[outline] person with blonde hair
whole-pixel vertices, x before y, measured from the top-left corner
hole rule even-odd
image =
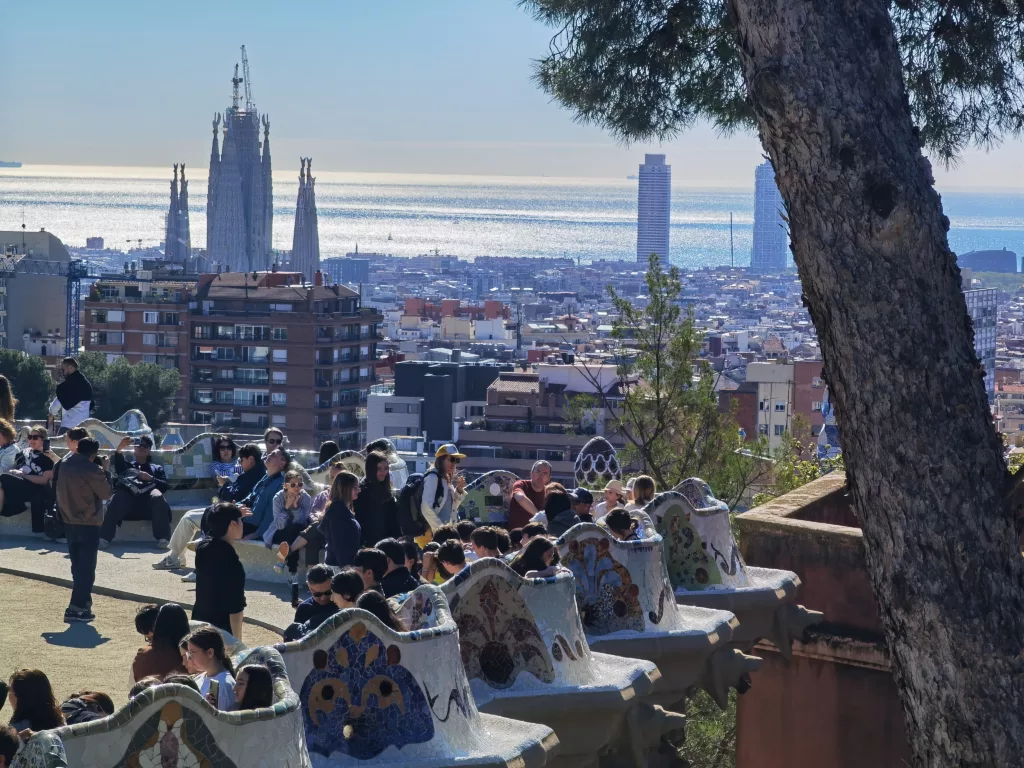
[[[656,484],[652,477],[645,475],[639,475],[633,479],[632,483],[633,497],[624,507],[629,511],[633,511],[640,510],[653,500],[656,493]]]

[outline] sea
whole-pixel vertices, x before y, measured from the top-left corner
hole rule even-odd
[[[637,181],[632,179],[454,176],[314,172],[322,259],[356,251],[411,256],[432,252],[472,259],[479,256],[568,257],[585,263],[599,259],[635,261]],[[102,236],[107,248],[156,247],[163,241],[171,172],[170,168],[147,168],[26,165],[19,169],[0,169],[0,230],[45,228],[70,246],[83,248],[87,237]],[[671,262],[682,268],[748,264],[752,245],[753,189],[672,187]],[[941,190],[946,214],[951,219],[950,242],[955,252],[1007,248],[1024,256],[1024,190],[990,192]],[[290,250],[298,182],[294,173],[274,173],[274,248]],[[188,168],[192,246],[205,246],[206,170]]]

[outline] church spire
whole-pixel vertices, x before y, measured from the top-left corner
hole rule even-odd
[[[298,190],[291,256],[291,269],[302,273],[306,280],[312,282],[316,271],[320,269],[320,256],[317,214],[314,189],[314,180],[311,174],[311,158],[300,158],[299,190]]]

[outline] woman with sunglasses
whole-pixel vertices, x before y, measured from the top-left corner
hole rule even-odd
[[[438,529],[442,524],[458,522],[458,509],[464,499],[465,477],[457,473],[459,462],[465,457],[454,444],[444,444],[436,451],[434,466],[423,475],[421,515],[428,527],[428,531],[402,532],[408,534],[413,532],[417,544],[423,547],[431,540],[433,531]]]
[[[241,473],[241,469],[239,465],[237,456],[238,448],[234,441],[226,435],[215,435],[213,439],[213,457],[211,461],[211,467],[218,484],[222,486],[229,482],[234,482]]]
[[[274,544],[289,543],[295,540],[306,528],[309,524],[312,505],[312,498],[304,489],[302,474],[294,469],[286,473],[283,488],[275,494],[273,501],[273,520],[264,537],[264,541],[269,546]],[[288,554],[286,563],[291,579],[293,608],[298,605],[298,594],[299,584],[296,578],[299,559],[299,550]]]
[[[28,440],[29,447],[20,452],[15,458],[15,467],[0,475],[0,516],[9,517],[25,512],[25,503],[31,504],[32,531],[36,533],[44,532],[44,514],[47,495],[47,486],[53,474],[54,461],[45,453],[47,434],[45,427],[34,427],[29,431]]]

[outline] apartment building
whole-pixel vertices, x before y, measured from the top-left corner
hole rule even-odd
[[[799,416],[809,429],[809,435],[797,435],[803,439],[816,438],[824,423],[822,411],[825,387],[822,377],[822,362],[818,360],[799,360],[788,362],[752,362],[746,366],[746,382],[733,394],[720,398],[720,409],[729,409],[734,401],[738,407],[737,418],[748,439],[757,436],[767,437],[770,451],[775,451],[781,444],[785,435],[793,433],[794,417]],[[756,403],[752,435],[743,419],[749,417],[745,398],[756,391]]]
[[[122,356],[132,362],[151,362],[180,370],[184,384],[179,399],[182,419],[228,431],[254,434],[272,425],[285,429],[293,446],[314,447],[331,438],[344,448],[358,448],[364,443],[359,418],[368,388],[374,383],[378,328],[383,316],[360,306],[359,294],[342,286],[305,283],[298,272],[205,274],[190,281],[141,280],[133,277],[104,279],[94,285],[86,302],[85,349],[106,353],[109,361]]]

